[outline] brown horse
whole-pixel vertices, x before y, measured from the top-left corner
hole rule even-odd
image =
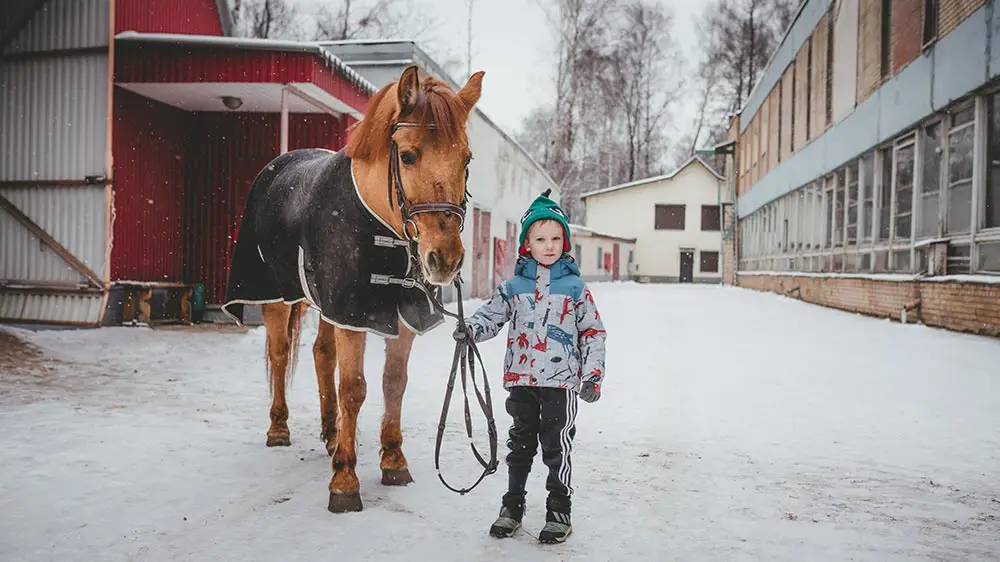
[[[382,384],[385,408],[381,428],[382,484],[403,485],[413,482],[402,450],[401,411],[410,352],[415,336],[443,321],[428,305],[429,295],[414,292],[412,280],[436,288],[453,282],[465,258],[461,234],[465,213],[468,166],[471,156],[466,130],[469,114],[480,97],[483,72],[475,73],[457,93],[437,78],[419,76],[415,65],[373,96],[363,119],[355,126],[345,149],[338,153],[316,150],[294,150],[275,159],[256,179],[247,200],[231,266],[226,311],[240,313],[243,303],[261,303],[267,338],[267,360],[273,399],[266,445],[290,446],[285,386],[294,368],[301,320],[309,305],[321,310],[322,318],[313,350],[319,389],[323,439],[333,462],[328,509],[333,512],[362,510],[356,466],[357,417],[368,392],[363,362],[368,331],[386,337],[386,355]],[[339,366],[339,390],[333,376]]]

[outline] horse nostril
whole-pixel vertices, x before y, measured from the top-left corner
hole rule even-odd
[[[428,255],[428,264],[429,268],[435,270],[440,267],[441,259],[439,251],[433,250]]]

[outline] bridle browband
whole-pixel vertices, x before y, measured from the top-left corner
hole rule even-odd
[[[407,199],[403,187],[400,172],[400,158],[398,145],[393,137],[399,128],[421,127],[420,123],[401,121],[393,124],[390,138],[391,139],[388,186],[388,195],[391,212],[396,206],[400,210],[403,221],[403,236],[409,241],[415,241],[420,234],[412,216],[423,213],[436,213],[453,214],[459,217],[460,223],[460,231],[464,229],[464,224],[469,193],[466,187],[461,203],[457,205],[447,201],[419,203],[413,204]],[[434,129],[438,127],[434,124],[427,124],[427,128]],[[466,169],[466,183],[469,176],[468,163]],[[398,203],[394,207],[393,202],[394,193]],[[412,236],[410,230],[411,225],[413,230]]]

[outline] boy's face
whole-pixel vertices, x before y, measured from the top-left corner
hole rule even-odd
[[[558,222],[551,220],[544,220],[533,223],[529,228],[526,238],[526,244],[532,257],[542,265],[549,266],[556,262],[562,254],[564,247],[564,235],[562,227]]]

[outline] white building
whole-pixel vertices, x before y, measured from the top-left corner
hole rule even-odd
[[[581,270],[581,274],[585,281],[615,281],[632,279],[634,264],[635,239],[604,232],[580,225],[570,224],[573,257]]]
[[[716,283],[721,281],[723,268],[729,265],[722,260],[723,251],[721,207],[730,202],[725,179],[699,157],[693,157],[668,174],[604,188],[581,195],[586,205],[587,227],[635,239],[633,278],[642,282],[695,282]]]
[[[511,276],[517,256],[516,250],[521,217],[532,201],[546,189],[552,189],[551,198],[559,201],[559,189],[555,182],[515,139],[507,134],[477,107],[472,113],[467,128],[473,159],[471,164],[469,189],[471,202],[462,239],[468,252],[461,274],[465,284],[465,296],[488,297],[503,278]],[[379,88],[397,79],[406,67],[415,64],[424,72],[446,81],[457,91],[463,85],[455,81],[413,41],[361,41],[324,42],[322,46]],[[490,76],[487,68],[483,91],[490,89]],[[453,296],[446,287],[445,296],[449,301]]]

